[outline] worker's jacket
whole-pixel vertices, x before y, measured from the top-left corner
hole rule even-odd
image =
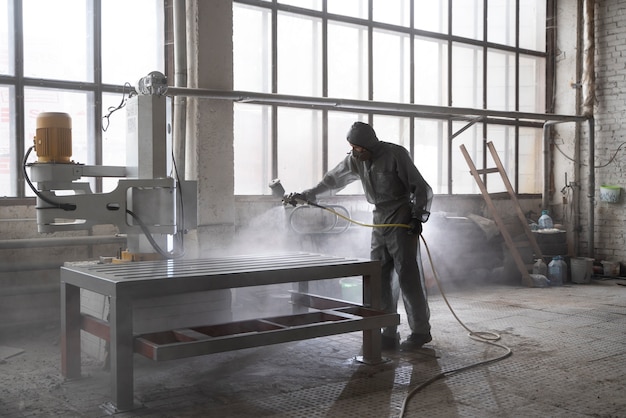
[[[422,176],[414,164],[407,150],[399,145],[382,141],[378,141],[370,150],[372,157],[369,161],[359,161],[351,155],[346,156],[338,165],[325,174],[321,182],[313,188],[302,193],[308,196],[313,197],[329,190],[338,190],[358,179],[361,180],[367,201],[375,206],[375,211],[382,215],[382,221],[387,213],[390,217],[405,205],[409,205],[412,217],[425,222],[428,218],[433,195],[432,189]]]

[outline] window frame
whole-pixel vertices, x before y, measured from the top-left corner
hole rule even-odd
[[[102,165],[103,155],[103,133],[100,123],[104,115],[102,107],[104,94],[110,93],[119,95],[128,94],[128,86],[102,83],[102,0],[87,0],[87,15],[92,17],[87,23],[87,28],[93,32],[86,35],[92,39],[91,52],[92,65],[87,69],[92,71],[91,81],[58,80],[54,79],[25,77],[24,72],[24,53],[23,0],[8,0],[10,27],[13,31],[9,37],[13,43],[13,74],[0,74],[0,86],[6,86],[13,89],[12,103],[15,107],[11,113],[12,135],[10,139],[9,165],[10,175],[14,180],[11,185],[11,196],[0,196],[0,205],[6,206],[15,205],[33,205],[36,198],[29,196],[22,170],[24,154],[29,146],[26,136],[25,106],[24,91],[29,88],[57,89],[72,92],[90,93],[94,100],[87,105],[93,105],[92,113],[88,113],[88,120],[95,122],[88,124],[88,164]],[[163,0],[164,38],[159,44],[163,49],[165,75],[173,74],[173,62],[172,45],[166,41],[171,38],[172,27],[171,16],[171,0]],[[94,193],[102,192],[102,178],[93,178]]]
[[[280,0],[265,1],[251,0],[233,0],[233,5],[237,4],[266,9],[273,18],[280,12],[304,15],[322,21],[324,35],[322,40],[323,62],[328,63],[327,27],[329,23],[353,25],[367,28],[369,39],[367,63],[368,84],[367,99],[373,100],[373,80],[372,35],[374,31],[394,32],[410,37],[410,68],[414,69],[415,59],[414,42],[416,38],[439,42],[447,46],[447,58],[446,63],[447,76],[443,90],[447,95],[444,106],[453,107],[452,69],[453,65],[453,45],[460,45],[480,51],[480,59],[484,70],[479,74],[481,85],[476,96],[477,109],[486,111],[479,122],[466,118],[468,125],[481,124],[482,137],[475,155],[481,159],[475,162],[478,168],[487,168],[486,145],[489,126],[509,125],[514,126],[514,152],[512,164],[513,170],[508,174],[515,191],[519,191],[519,129],[533,128],[540,132],[544,122],[531,118],[502,117],[504,113],[512,115],[520,113],[520,73],[519,66],[520,56],[536,58],[541,61],[545,71],[545,85],[535,88],[535,96],[540,93],[544,109],[537,109],[537,113],[546,113],[546,120],[550,119],[551,106],[553,67],[552,63],[554,46],[551,41],[549,24],[545,28],[545,43],[536,50],[530,50],[519,47],[520,15],[520,0],[513,0],[515,7],[515,45],[497,43],[489,41],[487,23],[489,0],[482,0],[482,39],[467,38],[453,35],[452,11],[454,0],[444,0],[447,5],[447,31],[429,31],[416,28],[414,23],[415,7],[419,7],[419,1],[409,0],[411,17],[408,27],[373,21],[373,0],[364,0],[368,7],[366,19],[327,13],[328,0],[321,0],[321,8],[311,9],[281,3]],[[446,112],[439,113],[435,110],[422,112],[377,110],[363,111],[367,116],[367,121],[371,123],[375,116],[392,115],[410,117],[409,153],[414,157],[419,140],[416,136],[414,127],[419,119],[443,122],[445,132],[442,136],[439,151],[442,155],[445,173],[438,173],[437,178],[445,178],[447,183],[438,194],[456,194],[453,188],[452,154],[459,146],[453,141],[458,134],[451,123],[460,116]],[[489,116],[488,89],[488,56],[494,53],[510,54],[516,68],[507,71],[516,78],[512,89],[507,86],[514,94],[514,109],[508,110],[497,109],[494,116]],[[328,141],[335,139],[328,137],[328,112],[342,109],[323,109],[322,161],[319,177],[337,162],[328,160]],[[277,63],[274,57],[271,68],[273,84],[271,94],[281,94],[277,89]],[[321,70],[324,88],[321,98],[328,98],[328,69],[325,65]],[[410,104],[421,105],[415,102],[415,75],[412,69],[410,76]],[[545,0],[546,22],[552,20],[553,0]],[[280,177],[275,152],[270,177],[275,178]],[[271,107],[274,115],[281,106],[298,106],[298,104],[273,103]],[[272,134],[271,148],[275,150],[278,145],[276,135]],[[275,20],[271,25],[273,33],[272,39],[276,40],[277,25]],[[270,123],[270,131],[275,133],[277,120],[273,118]],[[271,56],[276,57],[276,43],[272,43]],[[344,111],[356,112],[354,108]],[[268,189],[261,194],[270,194]],[[472,192],[478,193],[477,186]]]

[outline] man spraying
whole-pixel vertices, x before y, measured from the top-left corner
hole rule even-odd
[[[384,328],[382,334],[382,349],[407,349],[418,348],[432,340],[429,320],[430,314],[423,286],[421,266],[419,259],[419,237],[422,232],[422,223],[428,220],[433,194],[432,189],[419,172],[406,149],[396,144],[380,141],[370,124],[355,122],[348,132],[347,139],[353,151],[334,168],[325,174],[316,186],[301,193],[307,201],[315,202],[317,195],[332,190],[341,189],[353,181],[360,180],[368,202],[374,205],[373,220],[374,225],[393,224],[406,224],[409,228],[394,226],[372,228],[370,259],[380,261],[382,269],[382,308],[385,312],[396,313],[399,293],[393,282],[393,272],[396,271],[411,333],[401,345],[396,327]]]

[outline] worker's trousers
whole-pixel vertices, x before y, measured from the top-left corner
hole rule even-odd
[[[424,287],[423,273],[419,257],[419,235],[409,234],[407,228],[397,227],[375,227],[372,232],[371,251],[371,259],[381,261],[381,281],[382,285],[381,300],[382,310],[391,313],[396,313],[399,296],[401,292],[408,322],[412,333],[425,334],[430,333],[430,313]],[[410,211],[402,208],[395,213],[383,215],[374,210],[374,223],[398,223],[407,224],[410,219]],[[383,330],[383,336],[396,337],[396,327],[388,327]]]

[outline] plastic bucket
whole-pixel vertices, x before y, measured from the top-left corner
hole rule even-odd
[[[615,203],[619,202],[620,198],[620,194],[621,188],[620,186],[608,185],[602,185],[600,189],[600,200],[604,202]]]
[[[612,277],[616,277],[619,275],[620,271],[620,263],[616,261],[602,261],[601,263],[603,267],[604,272],[604,276]]]
[[[347,277],[340,280],[342,299],[350,302],[362,304],[362,278]]]
[[[572,283],[576,283],[581,284],[590,283],[593,270],[593,259],[584,257],[579,257],[570,259],[571,271],[571,277]]]

